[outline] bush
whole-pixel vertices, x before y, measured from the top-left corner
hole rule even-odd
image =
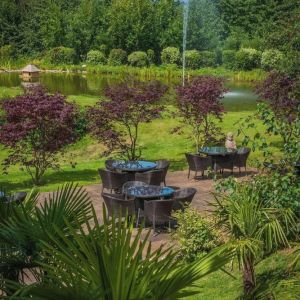
[[[281,67],[284,57],[281,51],[274,49],[269,49],[271,50],[267,50],[262,53],[261,62],[261,64],[262,68],[268,71],[273,70],[277,70]]]
[[[174,64],[179,65],[181,61],[181,57],[179,49],[174,47],[168,47],[164,49],[163,48],[161,55],[161,60],[163,64]]]
[[[256,50],[257,49],[247,48],[243,48],[236,52],[235,59],[235,65],[237,69],[246,70],[251,70],[260,66],[261,54],[262,53]]]
[[[126,64],[127,56],[127,52],[121,49],[112,49],[110,52],[108,60],[108,64],[113,66],[117,66],[121,65]]]
[[[108,46],[104,44],[101,44],[99,48],[99,50],[103,53],[104,53],[105,56],[107,56],[108,52]]]
[[[155,60],[155,54],[154,50],[150,49],[147,50],[148,63],[149,65],[154,64]]]
[[[192,69],[196,69],[200,68],[201,64],[201,56],[199,51],[197,50],[187,50],[186,52],[185,50],[186,67]]]
[[[140,51],[135,51],[137,52],[132,52],[128,57],[128,61],[131,66],[139,67],[143,67],[147,66],[148,62],[148,58],[146,52]]]
[[[205,51],[201,51],[200,54],[200,67],[212,67],[216,65],[216,54],[215,52]]]
[[[47,56],[48,61],[53,64],[73,64],[75,61],[75,51],[74,49],[61,46],[52,49],[48,51]]]
[[[9,45],[5,45],[1,47],[0,48],[0,59],[3,60],[7,60],[11,58],[12,58],[13,54],[13,46]]]
[[[235,65],[235,59],[236,51],[232,50],[223,50],[222,55],[222,61],[224,66],[229,69],[233,69]]]
[[[92,50],[87,53],[87,62],[91,64],[100,65],[104,65],[106,63],[106,59],[104,54],[101,51],[97,50]]]
[[[187,261],[191,261],[206,254],[214,248],[222,243],[221,239],[218,236],[218,234],[212,225],[212,222],[205,218],[201,216],[199,212],[192,208],[188,208],[183,211],[178,211],[174,213],[174,217],[177,219],[178,227],[175,233],[175,239],[179,242],[180,248],[180,256],[184,257]]]

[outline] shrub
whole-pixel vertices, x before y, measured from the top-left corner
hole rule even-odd
[[[108,60],[108,64],[113,66],[117,66],[121,65],[126,64],[127,56],[127,52],[121,49],[112,49],[110,52]]]
[[[75,51],[74,49],[61,46],[52,49],[48,51],[47,56],[48,61],[53,64],[73,64],[75,61]]]
[[[154,64],[155,60],[155,54],[154,50],[150,49],[147,50],[148,63],[149,65]]]
[[[236,51],[234,50],[223,50],[222,55],[222,61],[224,66],[229,69],[233,69],[235,65],[235,59]]]
[[[106,63],[106,59],[104,54],[101,51],[97,50],[92,50],[87,53],[87,62],[92,64],[99,65],[104,65]]]
[[[108,53],[108,46],[104,44],[101,44],[99,48],[100,51],[105,54],[106,57]]]
[[[9,45],[5,45],[1,47],[0,48],[0,59],[3,60],[7,60],[11,58],[12,58],[13,54],[13,46]]]
[[[164,49],[163,48],[161,55],[161,60],[163,64],[174,64],[179,65],[181,60],[181,57],[179,49],[174,47],[168,47]]]
[[[261,62],[261,64],[262,68],[268,71],[273,70],[277,70],[281,67],[284,57],[281,51],[274,49],[269,49],[271,50],[267,50],[262,53]]]
[[[136,52],[132,52],[128,57],[128,61],[131,66],[139,67],[143,67],[147,66],[148,62],[148,58],[146,52],[140,51],[134,51]]]
[[[235,59],[236,62],[235,65],[237,69],[246,70],[251,70],[255,68],[259,67],[261,58],[261,52],[257,51],[256,49],[248,48],[243,48],[236,52]]]
[[[197,50],[187,50],[186,52],[185,50],[186,67],[192,69],[196,69],[200,68],[201,64],[201,56],[199,51]]]
[[[212,67],[216,65],[216,54],[215,52],[205,51],[201,51],[200,54],[200,67]]]
[[[201,216],[199,212],[192,208],[188,208],[183,211],[178,211],[174,213],[174,217],[177,219],[178,227],[176,230],[175,235],[176,240],[179,242],[180,248],[180,256],[184,257],[187,261],[191,261],[206,254],[214,248],[222,243],[222,242],[213,226],[212,222],[205,218]]]

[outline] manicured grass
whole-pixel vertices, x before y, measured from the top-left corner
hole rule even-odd
[[[271,284],[271,280],[275,282],[274,287],[271,286],[278,298],[275,299],[298,299],[294,297],[298,294],[299,282],[298,280],[298,287],[290,284],[291,280],[296,278],[293,274],[288,274],[288,266],[296,255],[289,253],[292,251],[282,251],[269,257],[260,262],[256,267],[258,283],[262,284],[262,288],[266,288]],[[242,281],[241,274],[236,267],[232,273],[235,278],[233,278],[221,271],[213,273],[198,282],[200,287],[199,294],[195,296],[187,298],[185,299],[192,300],[233,300],[242,295]],[[297,270],[299,276],[300,267]],[[226,269],[230,272],[232,270]]]
[[[86,136],[75,144],[68,147],[66,151],[66,155],[61,159],[61,169],[58,171],[49,170],[44,179],[44,185],[40,187],[41,191],[55,190],[60,185],[68,181],[74,181],[81,185],[93,184],[99,182],[97,169],[104,166],[105,158],[100,155],[104,147],[90,136]],[[182,135],[171,133],[172,129],[180,124],[178,119],[174,118],[167,114],[162,118],[147,124],[142,124],[140,131],[140,144],[143,149],[143,158],[151,160],[166,158],[171,160],[171,170],[180,170],[186,168],[186,163],[184,153],[189,151],[194,152],[192,139],[188,137],[188,131],[186,127]],[[32,186],[29,176],[17,166],[13,166],[10,170],[8,175],[0,174],[0,181],[2,186],[10,190],[29,190]],[[239,119],[248,115],[250,111],[230,111],[225,115],[221,126],[224,133],[231,131],[235,131],[234,123]],[[81,106],[92,105],[98,101],[99,97],[89,96],[70,96],[69,99],[76,102]],[[7,157],[8,151],[2,147],[0,149],[0,164]],[[279,154],[277,147],[279,141],[279,137],[273,137],[272,141],[274,144],[273,150]],[[250,157],[250,162],[261,155],[259,152],[253,152]],[[76,162],[75,168],[73,168],[71,163]],[[240,138],[237,138],[237,144],[241,142]],[[260,124],[259,128],[263,131],[263,126]],[[174,110],[172,105],[167,108]]]

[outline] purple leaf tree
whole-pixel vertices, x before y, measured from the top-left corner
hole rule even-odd
[[[200,146],[216,143],[221,131],[214,121],[218,120],[222,120],[222,117],[224,110],[221,100],[226,90],[224,87],[224,81],[223,79],[211,76],[200,76],[195,78],[184,86],[180,86],[176,88],[178,98],[179,116],[182,118],[183,126],[189,125],[192,130],[192,135],[195,141],[196,150],[197,152]]]
[[[141,155],[141,149],[138,144],[139,130],[139,125],[160,117],[163,107],[159,102],[168,88],[157,81],[145,83],[143,82],[135,82],[132,84],[126,83],[109,87],[105,92],[106,100],[100,101],[93,107],[88,110],[88,114],[90,122],[90,130],[93,135],[102,142],[107,148],[104,154],[106,155],[112,152],[117,152],[122,156],[129,160],[137,160]]]
[[[74,104],[66,102],[66,97],[60,94],[48,94],[43,88],[39,87],[28,90],[24,95],[18,96],[12,99],[3,100],[1,104],[3,112],[0,129],[0,142],[9,149],[9,156],[3,163],[5,173],[9,166],[18,164],[24,167],[36,185],[41,184],[41,180],[47,169],[51,168],[55,169],[59,168],[57,154],[62,153],[66,146],[76,141],[77,137],[75,126],[75,122],[77,114],[77,110]]]

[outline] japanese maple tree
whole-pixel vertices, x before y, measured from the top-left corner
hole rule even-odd
[[[88,110],[88,114],[90,122],[90,130],[93,135],[103,143],[107,148],[104,154],[107,154],[116,151],[122,156],[129,160],[137,160],[141,155],[141,148],[138,144],[139,130],[140,123],[146,123],[160,116],[164,108],[159,102],[166,91],[167,87],[156,81],[151,82],[134,82],[131,84],[127,82],[119,85],[114,85],[106,89],[105,94],[107,100],[102,100]]]
[[[51,168],[55,169],[59,168],[59,163],[57,158],[57,154],[62,153],[65,147],[73,142],[77,139],[77,135],[75,127],[77,112],[75,105],[67,102],[66,97],[60,94],[49,94],[43,88],[39,87],[28,90],[24,95],[22,95],[11,99],[3,100],[1,104],[3,112],[0,128],[0,142],[9,149],[9,155],[3,163],[5,173],[9,166],[18,164],[26,170],[36,185],[41,184],[41,180],[47,169]]]
[[[224,110],[221,100],[226,90],[224,87],[224,79],[211,76],[200,76],[194,78],[191,82],[187,82],[184,86],[180,86],[176,88],[178,96],[178,102],[179,114],[182,119],[184,125],[189,125],[192,129],[192,134],[194,138],[197,152],[200,146],[216,143],[221,130],[216,124],[215,120],[222,120],[222,117]]]

